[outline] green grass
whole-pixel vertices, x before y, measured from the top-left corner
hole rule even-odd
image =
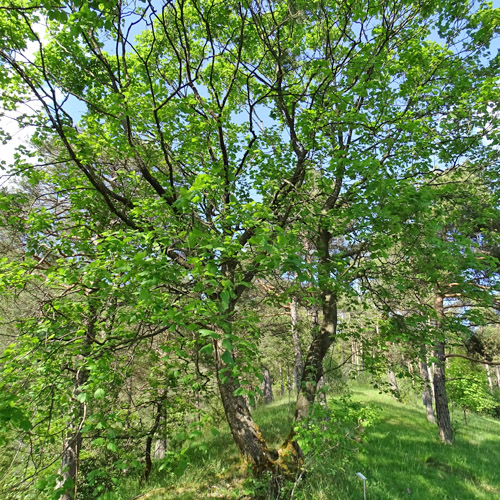
[[[295,500],[354,500],[363,498],[362,482],[354,475],[359,471],[367,477],[367,499],[372,500],[475,500],[500,498],[500,420],[469,414],[465,425],[461,413],[455,413],[453,421],[456,431],[456,443],[452,446],[445,446],[438,441],[437,428],[426,421],[423,408],[416,404],[401,404],[390,396],[371,389],[358,387],[353,390],[353,399],[376,406],[379,410],[378,418],[374,425],[366,429],[358,451],[345,461],[338,450],[326,451],[323,457],[315,462],[295,493]],[[235,446],[227,429],[221,429],[220,436],[205,437],[206,450],[198,449],[191,452],[190,463],[182,477],[166,476],[164,472],[155,471],[148,485],[141,486],[132,478],[127,479],[110,499],[131,500],[141,494],[150,493],[142,500],[200,500],[214,498],[232,500],[244,497],[245,472],[240,466]],[[293,405],[285,399],[257,409],[255,417],[271,446],[278,446],[288,434],[293,416]]]
[[[495,499],[500,497],[500,421],[491,418],[468,414],[466,425],[460,413],[454,415],[453,423],[456,431],[456,440],[454,446],[445,446],[439,442],[436,427],[426,421],[423,409],[399,403],[388,395],[379,395],[377,391],[365,389],[355,391],[355,398],[377,404],[381,411],[380,420],[375,426],[367,430],[365,447],[357,459],[363,474],[369,478],[368,487],[370,500],[383,500],[408,498],[425,500],[432,499],[448,500],[485,499]]]

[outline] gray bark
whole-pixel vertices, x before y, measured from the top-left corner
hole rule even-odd
[[[427,420],[431,423],[435,424],[436,422],[432,403],[433,397],[429,375],[428,367],[426,361],[422,360],[420,363],[420,370],[421,376],[423,383],[423,394],[422,396],[423,404],[426,410],[426,414]]]
[[[291,328],[294,357],[293,380],[294,389],[298,392],[300,387],[302,371],[303,370],[302,351],[301,343],[298,328],[297,302],[296,297],[292,297],[292,300],[290,304],[290,308]]]
[[[281,396],[283,396],[285,395],[285,391],[284,376],[281,361],[279,364],[280,386],[280,392]]]
[[[485,364],[489,386],[490,392],[493,393],[493,381],[491,373],[490,366],[487,364]]]
[[[82,445],[82,436],[81,431],[86,415],[86,402],[81,403],[77,398],[81,392],[81,388],[86,382],[88,378],[88,370],[84,367],[77,370],[75,374],[73,395],[74,407],[71,421],[68,427],[68,431],[63,441],[63,447],[61,457],[61,464],[59,472],[60,477],[56,484],[56,489],[63,489],[58,500],[75,500],[76,496],[79,464],[79,458]],[[83,360],[83,356],[80,356],[81,360]]]
[[[269,370],[266,366],[264,369],[262,386],[262,390],[264,402],[266,404],[268,404],[272,402],[274,398],[273,399],[272,378]]]
[[[446,366],[445,345],[444,341],[436,340],[434,348],[434,356],[437,360],[434,372],[434,389],[436,416],[440,437],[443,443],[448,444],[453,444],[453,433],[446,390]],[[436,294],[434,306],[440,321],[444,318],[443,295]]]

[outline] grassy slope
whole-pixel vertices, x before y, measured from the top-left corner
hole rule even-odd
[[[341,467],[327,456],[317,471],[310,472],[302,486],[295,494],[296,500],[354,500],[363,498],[361,481],[354,474],[360,470],[368,478],[368,500],[398,500],[402,499],[425,500],[467,500],[500,498],[500,421],[468,414],[466,426],[460,413],[453,416],[456,430],[456,444],[451,447],[439,443],[435,426],[427,423],[423,409],[416,405],[403,405],[387,395],[381,395],[374,389],[356,388],[352,398],[378,406],[381,418],[371,427],[366,430],[364,444],[355,460]],[[207,449],[192,456],[192,463],[181,478],[168,480],[160,473],[141,491],[149,493],[141,499],[201,500],[206,498],[231,499],[242,497],[244,490],[243,481],[244,473],[237,464],[237,454],[228,432],[223,430],[219,436],[206,438]],[[259,409],[256,416],[266,437],[277,436],[270,444],[277,445],[288,432],[293,412],[287,401],[278,402]],[[112,499],[130,500],[140,493],[138,485],[131,482]]]
[[[454,415],[453,423],[456,430],[456,443],[452,446],[445,446],[438,442],[436,428],[425,420],[423,409],[419,407],[404,406],[388,396],[382,396],[373,390],[354,391],[357,399],[373,402],[381,409],[381,420],[367,432],[367,442],[359,458],[360,467],[369,479],[369,499],[438,499],[442,500],[491,499],[500,498],[500,421],[491,418],[468,415],[466,425],[461,414]]]

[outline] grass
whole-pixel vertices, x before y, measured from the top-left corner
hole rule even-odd
[[[294,494],[295,500],[354,500],[363,498],[362,482],[354,475],[359,471],[367,477],[367,499],[372,500],[483,500],[500,498],[500,421],[483,416],[468,415],[466,425],[461,414],[455,414],[453,421],[457,439],[453,446],[445,446],[439,442],[436,427],[426,422],[424,409],[416,404],[401,404],[390,396],[365,387],[355,387],[353,391],[353,399],[374,405],[379,409],[378,421],[366,430],[360,450],[347,461],[340,456],[338,449],[331,453],[327,451],[321,460],[317,460]],[[190,458],[190,464],[180,479],[156,470],[147,486],[141,486],[132,478],[127,478],[109,500],[131,500],[138,497],[142,500],[198,500],[209,499],[234,500],[245,497],[245,472],[240,466],[235,446],[227,429],[222,429],[219,435],[206,437],[203,442],[205,446],[192,451]],[[255,417],[270,446],[278,446],[289,432],[294,407],[285,399],[257,409]]]
[[[402,404],[387,395],[380,395],[374,390],[363,389],[354,391],[356,399],[374,402],[381,410],[381,419],[375,426],[367,430],[365,447],[358,457],[358,462],[363,474],[369,478],[368,487],[370,500],[409,499],[420,500],[437,499],[443,500],[492,499],[500,498],[500,421],[488,417],[473,415],[467,416],[467,426],[463,421],[461,414],[456,414],[453,423],[455,428],[456,440],[454,446],[445,446],[439,442],[436,427],[426,421],[423,409]]]

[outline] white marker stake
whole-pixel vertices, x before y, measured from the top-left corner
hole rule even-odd
[[[361,472],[357,472],[356,474],[363,482],[364,496],[364,500],[366,500],[366,483],[367,479]]]

